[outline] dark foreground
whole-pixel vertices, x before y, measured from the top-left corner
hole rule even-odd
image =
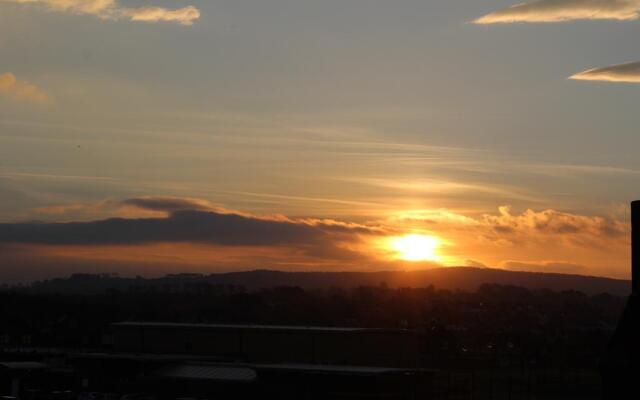
[[[599,399],[601,388],[598,364],[626,301],[619,296],[485,284],[473,292],[441,290],[434,288],[390,288],[384,284],[346,289],[305,290],[295,287],[249,290],[236,285],[181,284],[108,289],[91,295],[40,293],[24,289],[8,289],[0,294],[0,347],[0,395],[12,395],[29,400],[84,398],[92,400],[147,398],[368,398],[501,399]]]

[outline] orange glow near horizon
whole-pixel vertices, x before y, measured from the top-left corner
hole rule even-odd
[[[439,238],[434,236],[417,234],[409,234],[403,236],[391,238],[388,243],[389,247],[395,254],[398,259],[409,261],[441,261],[442,258],[438,251],[442,244],[442,240]]]

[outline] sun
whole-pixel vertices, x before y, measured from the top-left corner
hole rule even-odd
[[[397,258],[407,261],[437,261],[441,258],[438,252],[439,247],[441,246],[442,242],[438,237],[418,234],[409,234],[403,236],[391,238],[389,242],[390,249],[396,254]]]

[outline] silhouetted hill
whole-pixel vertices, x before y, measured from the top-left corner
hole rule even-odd
[[[184,274],[170,275],[160,278],[128,278],[109,275],[97,275],[79,274],[64,278],[35,282],[28,290],[38,292],[88,294],[101,293],[108,290],[129,290],[133,288],[163,291],[197,290],[198,285],[214,285],[242,287],[250,291],[281,286],[295,286],[307,289],[319,289],[335,287],[344,288],[385,284],[391,288],[402,287],[426,287],[432,285],[439,289],[474,291],[481,285],[487,283],[518,286],[530,289],[550,289],[556,291],[574,290],[589,294],[607,293],[624,296],[628,295],[630,288],[630,281],[587,276],[545,273],[507,271],[499,269],[464,267],[449,267],[418,271],[348,272],[289,272],[262,270],[205,275],[195,274]]]
[[[545,273],[507,271],[498,269],[463,267],[452,267],[418,271],[349,272],[306,272],[257,271],[211,275],[207,279],[211,283],[242,285],[249,289],[257,289],[278,286],[297,286],[308,289],[335,287],[374,286],[384,283],[391,287],[424,287],[432,285],[440,289],[475,291],[483,283],[492,283],[524,287],[529,289],[574,290],[581,291],[587,294],[606,293],[618,295],[628,295],[630,290],[630,281],[598,277]]]

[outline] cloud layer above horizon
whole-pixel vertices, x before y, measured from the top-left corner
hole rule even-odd
[[[13,100],[23,102],[27,102],[40,104],[49,102],[52,100],[50,95],[30,82],[19,80],[13,73],[0,74],[0,94]]]
[[[476,19],[473,23],[480,24],[513,23],[532,23],[559,22],[577,20],[635,20],[639,18],[640,0],[536,0],[517,4],[488,14]]]
[[[187,6],[176,9],[169,9],[162,7],[151,6],[130,8],[122,6],[117,0],[0,0],[4,2],[41,5],[51,11],[64,12],[81,15],[92,15],[102,19],[127,19],[132,21],[149,22],[173,22],[185,25],[192,25],[194,21],[200,18],[200,10],[193,6]]]
[[[586,260],[607,254],[612,248],[619,249],[628,245],[629,226],[626,222],[607,217],[572,214],[549,209],[540,211],[526,210],[516,215],[507,207],[500,207],[498,214],[487,214],[474,218],[444,210],[436,210],[365,223],[309,218],[291,218],[284,216],[259,216],[226,209],[203,199],[160,196],[146,196],[96,204],[106,214],[123,213],[128,217],[111,217],[83,222],[30,222],[0,223],[0,245],[7,263],[22,259],[25,268],[37,261],[40,253],[43,259],[59,259],[82,270],[82,265],[112,262],[112,272],[120,272],[119,263],[127,262],[129,266],[142,265],[148,260],[138,254],[147,254],[150,259],[161,253],[173,260],[173,265],[199,265],[202,271],[238,268],[238,261],[257,260],[270,267],[298,270],[321,270],[329,265],[340,270],[385,270],[401,267],[422,268],[427,264],[399,262],[380,244],[385,238],[415,232],[438,235],[448,246],[442,265],[488,265],[501,268],[566,273],[591,273],[590,267],[573,259],[572,263],[560,255],[573,250],[590,253]],[[77,207],[61,207],[58,215],[77,212]],[[159,213],[152,217],[135,217],[148,212]],[[55,276],[56,271],[44,271],[41,276]]]

